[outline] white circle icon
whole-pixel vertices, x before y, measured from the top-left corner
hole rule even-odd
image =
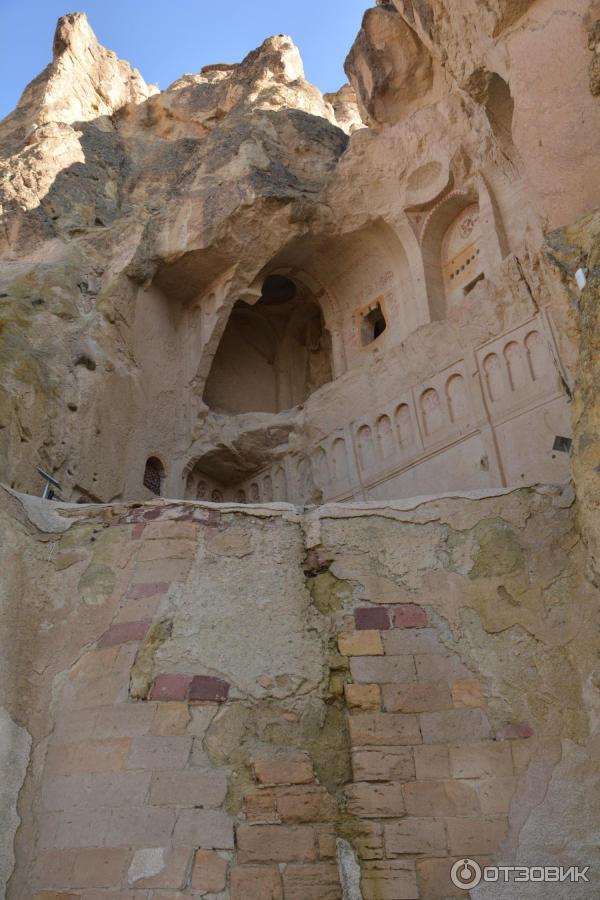
[[[482,871],[480,866],[474,860],[468,859],[461,859],[454,864],[451,870],[451,879],[453,884],[460,889],[467,890],[477,886],[480,882],[482,877]]]

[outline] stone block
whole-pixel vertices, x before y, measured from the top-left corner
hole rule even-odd
[[[105,845],[117,847],[127,846],[132,847],[154,847],[169,846],[175,822],[175,814],[174,810],[145,806],[136,807],[122,807],[112,810],[106,831]]]
[[[101,848],[103,849],[85,848],[77,851],[74,857],[70,886],[83,889],[88,888],[118,888],[124,879],[130,854],[128,849]]]
[[[398,782],[363,782],[347,785],[345,790],[349,812],[353,815],[364,818],[396,818],[404,815],[405,807],[402,784]]]
[[[432,683],[392,684],[384,685],[382,689],[384,709],[389,712],[427,712],[453,709],[452,697],[447,682],[442,681]]]
[[[193,522],[179,521],[171,520],[169,521],[156,521],[150,522],[145,525],[144,540],[173,540],[196,541],[198,533],[198,525]]]
[[[132,743],[127,762],[127,769],[157,769],[182,768],[187,764],[192,744],[192,736],[163,736],[147,735],[136,739]]]
[[[228,861],[212,850],[198,850],[195,855],[191,881],[192,889],[210,893],[219,893],[225,890],[227,881]]]
[[[393,628],[423,628],[427,626],[428,620],[426,611],[419,606],[412,604],[400,604],[391,610],[392,622]]]
[[[48,778],[44,781],[42,789],[42,801],[45,811],[75,810],[80,809],[84,810],[133,805],[141,805],[147,795],[150,782],[150,772],[127,772],[123,773],[74,775]]]
[[[38,818],[39,831],[38,836],[39,846],[43,849],[76,849],[104,845],[111,812],[107,807],[102,809],[61,811],[42,814]]]
[[[164,581],[145,581],[137,581],[128,588],[126,596],[133,600],[139,600],[152,598],[157,596],[161,596],[167,593],[170,587],[170,582]]]
[[[131,738],[121,738],[92,741],[84,741],[67,744],[52,744],[48,753],[45,770],[45,776],[70,775],[114,772],[123,770],[131,748],[132,742]]]
[[[418,860],[416,864],[418,884],[421,897],[430,900],[450,900],[450,898],[460,897],[464,898],[469,895],[463,890],[453,885],[450,875],[452,865],[457,861],[453,858]]]
[[[406,854],[428,856],[446,855],[447,849],[447,840],[444,819],[407,817],[397,822],[384,824],[384,838],[387,857]]]
[[[182,735],[186,733],[191,722],[191,717],[190,710],[187,703],[181,702],[159,703],[153,719],[151,729],[151,733],[155,735],[165,736],[174,735]]]
[[[224,803],[227,791],[227,778],[223,771],[215,770],[185,769],[180,771],[167,771],[155,772],[152,778],[150,793],[150,802],[155,805],[162,806],[169,806],[218,808]]]
[[[475,679],[463,679],[455,681],[452,685],[452,696],[455,707],[474,708],[484,707],[486,702],[481,683]]]
[[[350,668],[353,680],[359,683],[402,683],[414,681],[416,676],[415,664],[412,656],[362,657],[355,657],[350,660]]]
[[[356,708],[366,710],[379,710],[381,707],[381,689],[379,685],[374,684],[348,683],[344,685],[344,691],[346,703],[350,708]]]
[[[343,900],[338,868],[336,863],[321,862],[316,864],[290,864],[286,866],[283,873],[284,895],[286,900]]]
[[[363,900],[404,900],[418,900],[420,895],[418,890],[414,863],[387,860],[379,862],[374,862],[365,867],[362,882],[362,888]]]
[[[417,744],[422,740],[416,715],[393,713],[358,713],[349,717],[349,726],[351,742],[354,747],[365,746],[391,746]]]
[[[190,540],[174,538],[145,540],[139,550],[137,557],[138,562],[148,562],[158,560],[191,560],[195,554],[196,546],[196,542]],[[149,537],[146,533],[145,538]]]
[[[283,892],[279,870],[276,866],[236,866],[231,873],[231,900],[283,900]]]
[[[390,615],[389,610],[385,607],[365,607],[354,610],[354,616],[355,628],[358,630],[386,630],[390,628]]]
[[[339,652],[344,656],[380,656],[384,654],[384,651],[380,632],[375,630],[365,630],[363,631],[344,632],[338,635],[338,644]]]
[[[133,583],[141,583],[180,582],[186,581],[189,573],[191,560],[187,559],[155,559],[157,560],[144,561],[136,563],[133,575]]]
[[[413,629],[396,629],[383,634],[383,642],[386,654],[392,655],[415,654],[437,654],[444,648],[440,641],[437,632],[434,628],[415,628]]]
[[[487,815],[501,815],[509,812],[512,799],[514,795],[518,778],[514,777],[484,778],[471,782],[477,791],[479,797],[482,814]]]
[[[187,698],[192,680],[192,676],[179,673],[164,673],[156,676],[150,690],[149,699],[161,701],[177,701],[182,702]]]
[[[190,846],[203,849],[218,849],[228,850],[233,849],[234,844],[233,827],[232,819],[224,812],[219,810],[185,809],[179,812],[173,836],[173,846]]]
[[[197,675],[192,678],[189,690],[189,701],[204,701],[223,702],[227,700],[229,693],[230,685],[221,679],[214,677],[201,675]]]
[[[308,754],[292,755],[254,759],[254,770],[257,780],[263,784],[310,784],[314,779],[313,767],[312,762]]]
[[[256,790],[247,792],[244,796],[243,801],[244,814],[247,822],[251,823],[270,824],[279,822],[280,818],[277,808],[276,796],[274,790],[270,788],[260,788]]]
[[[97,709],[93,728],[93,736],[98,739],[111,739],[131,737],[138,737],[148,734],[153,723],[156,711],[154,704],[130,702]]]
[[[418,781],[433,779],[445,779],[450,777],[450,766],[448,749],[446,745],[421,745],[413,748],[414,756],[416,777]]]
[[[309,862],[316,861],[315,830],[309,826],[305,825],[238,825],[237,832],[238,862],[242,864],[259,863],[302,862]]]
[[[501,742],[487,741],[454,745],[450,745],[449,750],[452,775],[456,778],[466,779],[471,778],[511,776],[513,772],[513,765],[510,744]]]
[[[81,678],[97,678],[104,675],[109,674],[112,670],[118,654],[118,646],[114,645],[98,649],[93,649],[85,652],[71,669],[68,676],[71,681]]]
[[[474,678],[472,674],[455,653],[441,651],[436,653],[416,653],[414,657],[418,679],[425,682],[429,682],[441,680],[446,680],[451,683],[457,680],[468,680]]]
[[[102,636],[97,644],[98,648],[112,647],[120,645],[124,643],[142,641],[145,637],[151,625],[151,621],[147,619],[143,620],[117,623],[111,626]]]
[[[500,741],[505,740],[514,740],[531,738],[534,734],[534,729],[528,722],[513,722],[505,725],[496,732],[496,740]]]
[[[361,860],[371,860],[382,859],[384,855],[383,836],[383,826],[380,822],[365,820],[356,820],[353,827],[352,841],[358,855]]]
[[[410,782],[403,785],[403,793],[407,811],[409,815],[417,817],[461,816],[476,816],[480,814],[479,799],[475,788],[465,783],[451,780],[445,781]]]
[[[140,848],[134,852],[128,871],[128,883],[139,889],[145,888],[154,889],[181,889],[186,886],[190,865],[192,850],[188,848],[152,848]]]
[[[352,751],[352,761],[354,781],[371,781],[410,780],[415,777],[415,768],[412,748],[406,747],[384,747],[380,749],[361,749]]]
[[[449,818],[447,822],[449,844],[450,852],[454,855],[463,855],[471,857],[478,854],[494,854],[506,836],[508,825],[506,816],[498,817],[468,818]]]
[[[487,739],[491,737],[491,728],[486,715],[480,709],[456,709],[448,711],[423,713],[418,716],[424,743],[456,743],[466,740],[474,741]]]

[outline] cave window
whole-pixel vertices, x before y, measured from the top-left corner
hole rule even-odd
[[[380,301],[360,313],[360,338],[362,347],[367,347],[379,338],[387,328],[387,324]]]
[[[447,300],[467,295],[484,276],[480,242],[480,232],[479,209],[477,204],[473,204],[463,209],[450,225],[445,234],[442,243],[442,266]]]
[[[143,480],[144,486],[155,495],[160,496],[165,475],[164,468],[160,460],[156,457],[149,457],[146,462]]]

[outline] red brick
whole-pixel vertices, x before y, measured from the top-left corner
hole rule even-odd
[[[215,677],[201,675],[197,675],[192,678],[189,691],[189,699],[192,701],[211,701],[222,702],[228,699],[230,686],[227,682]]]
[[[388,609],[384,607],[365,607],[354,610],[354,614],[355,626],[357,630],[386,630],[390,628],[390,618]]]
[[[191,885],[193,889],[214,893],[218,893],[225,890],[228,865],[227,861],[221,857],[213,850],[199,850],[196,852]]]
[[[170,582],[140,582],[130,586],[127,592],[127,597],[131,599],[143,599],[167,593],[170,586]]]
[[[192,680],[192,676],[179,673],[165,673],[156,676],[152,685],[149,696],[149,700],[176,701],[182,701],[187,698],[190,686]]]
[[[392,623],[394,628],[416,628],[425,627],[428,621],[426,612],[420,607],[413,604],[403,604],[393,608],[392,613]]]
[[[285,756],[258,758],[254,761],[254,768],[257,779],[263,784],[310,784],[314,779],[312,762],[307,754]]]
[[[417,887],[414,863],[410,862],[386,860],[378,863],[370,863],[364,870],[362,884],[363,896],[364,900],[405,900],[416,900],[421,896],[430,896],[425,894],[420,895]]]
[[[283,875],[285,894],[286,900],[342,900],[342,893],[340,884],[338,866],[334,863],[318,863],[316,864],[291,864],[285,867]]]
[[[283,787],[275,790],[277,801],[277,810],[283,822],[288,823],[302,823],[331,821],[335,820],[337,813],[337,805],[333,797],[328,794],[324,787],[312,786]]]
[[[97,645],[99,648],[110,647],[130,642],[143,640],[145,637],[151,624],[150,620],[142,620],[138,621],[128,622],[114,624],[100,639]]]
[[[508,723],[496,732],[496,740],[507,740],[531,738],[534,734],[534,729],[528,722],[514,722],[512,723]]]

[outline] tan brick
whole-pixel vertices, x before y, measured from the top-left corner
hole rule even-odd
[[[404,900],[419,900],[414,863],[388,860],[369,864],[364,871],[362,882],[362,888],[363,900]]]
[[[107,892],[102,890],[87,890],[80,896],[82,900],[148,900],[148,891],[126,890],[120,890]],[[160,896],[160,900],[187,900],[185,895],[175,892],[161,892],[161,895],[155,894],[157,898]]]
[[[325,788],[318,786],[296,786],[296,787],[276,788],[276,807],[282,822],[293,824],[316,822],[331,821],[335,819],[338,811],[336,801],[328,793]]]
[[[54,888],[60,889],[67,885],[73,885],[73,869],[76,855],[78,851],[74,850],[38,849],[35,860],[34,871],[34,882],[36,887],[43,887],[47,889]]]
[[[157,853],[156,847],[149,850],[143,849],[138,850],[133,856],[128,874],[129,883],[137,888],[161,889],[162,888],[181,889],[186,887],[192,854],[191,848],[158,848],[162,851],[164,866],[158,874],[148,877],[139,877],[140,872],[135,867],[139,854],[150,853]]]
[[[111,706],[124,703],[128,700],[129,678],[115,671],[118,664],[118,656],[112,673],[92,679],[78,680],[66,686],[63,692],[63,701],[65,705],[75,709],[88,709],[94,707]]]
[[[445,681],[428,683],[398,684],[384,685],[382,689],[384,709],[389,712],[423,712],[448,710],[453,707],[452,697],[448,685]]]
[[[379,631],[369,630],[363,631],[345,632],[338,635],[338,647],[341,654],[345,656],[378,656],[383,655],[384,651],[380,633]]]
[[[403,683],[414,681],[416,677],[416,671],[413,656],[408,656],[362,657],[353,657],[350,661],[350,668],[353,680],[359,683]]]
[[[462,679],[455,681],[452,685],[452,696],[455,707],[476,708],[483,707],[486,703],[482,685],[477,679]]]
[[[85,775],[61,776],[46,779],[41,790],[44,810],[70,810],[79,809],[88,810],[103,807],[116,807],[124,805],[141,805],[147,795],[150,782],[150,772],[120,773]]]
[[[283,900],[283,894],[280,874],[278,868],[273,866],[252,867],[248,866],[239,866],[231,870],[231,900]]]
[[[287,862],[305,861],[311,862],[316,860],[315,836],[314,828],[304,825],[239,825],[237,831],[238,860],[241,864],[250,863]]]
[[[150,732],[156,713],[155,703],[126,703],[115,706],[97,709],[94,727],[94,737],[101,739],[128,737],[139,737]]]
[[[46,763],[45,772],[46,777],[54,775],[69,775],[118,771],[124,768],[132,743],[130,738],[123,738],[110,740],[85,741],[69,744],[53,744],[49,751]]]
[[[254,761],[254,769],[256,777],[261,784],[308,784],[314,781],[313,764],[308,754],[297,754],[299,755],[265,758],[259,758]]]
[[[51,848],[64,849],[101,846],[105,843],[105,838],[111,813],[109,808],[90,810],[83,809],[45,813],[39,817],[39,846],[45,850]]]
[[[192,736],[160,736],[148,735],[133,740],[127,763],[127,769],[174,769],[182,768],[187,764],[192,745]]]
[[[344,685],[344,691],[346,703],[350,708],[359,708],[365,710],[379,710],[381,707],[381,689],[379,685],[374,684],[349,683]]]
[[[401,780],[412,780],[415,776],[415,768],[413,760],[413,752],[411,748],[399,747],[387,747],[379,749],[361,749],[352,751],[352,760],[354,781],[378,781]]]
[[[452,775],[456,778],[470,778],[511,776],[513,772],[512,756],[509,742],[486,741],[454,745],[450,745],[449,750]]]
[[[75,856],[72,877],[71,886],[78,888],[102,888],[119,887],[125,875],[130,853],[128,849],[80,849]]]
[[[465,891],[453,885],[450,875],[452,866],[457,860],[452,858],[432,859],[417,861],[416,866],[420,896],[429,900],[449,900],[449,898],[469,896]]]
[[[225,890],[227,878],[228,862],[217,853],[211,850],[198,850],[195,855],[191,884],[193,889],[214,893],[219,893]]]
[[[349,812],[353,815],[366,818],[375,818],[398,817],[404,815],[405,809],[402,784],[398,782],[364,782],[347,785],[345,789]]]
[[[349,717],[349,727],[352,745],[356,747],[361,746],[389,746],[415,744],[420,742],[421,738],[417,717],[409,714],[381,713],[360,713]]]
[[[337,854],[337,848],[336,844],[337,836],[333,825],[317,825],[315,829],[317,844],[318,857],[323,860],[328,859],[335,859]]]
[[[336,863],[318,863],[316,864],[291,864],[286,866],[283,875],[284,890],[286,900],[342,900],[342,893],[340,884],[338,867]]]
[[[178,815],[177,822],[173,836],[173,846],[191,846],[203,849],[233,849],[234,844],[232,819],[225,812],[218,810],[189,809],[181,811]]]
[[[170,702],[166,703],[159,703],[152,723],[151,730],[152,734],[157,735],[181,735],[185,734],[191,721],[190,709],[187,703],[179,702]]]
[[[280,821],[280,817],[277,811],[276,797],[273,788],[263,788],[245,793],[243,801],[243,805],[246,821],[251,823],[272,824]]]
[[[42,891],[34,894],[33,896],[33,900],[79,900],[80,896],[81,895],[68,892],[58,891],[60,892],[52,891]]]
[[[480,808],[478,796],[474,788],[464,783],[450,780],[443,782],[417,782],[407,783],[403,785],[404,798],[408,814],[416,817],[427,816],[471,816],[479,814]]]
[[[413,748],[415,764],[415,771],[417,780],[440,779],[450,778],[450,769],[448,747],[445,745],[421,745]]]
[[[386,856],[416,854],[428,856],[445,855],[447,850],[447,841],[444,820],[433,818],[420,818],[408,817],[396,822],[384,824]]]
[[[516,776],[511,777],[491,778],[477,779],[476,781],[470,782],[477,791],[480,800],[481,810],[484,815],[496,815],[505,814],[509,812],[512,799],[516,788],[517,780]]]
[[[457,855],[472,856],[478,854],[493,854],[501,844],[507,832],[508,824],[506,816],[495,817],[470,818],[448,818],[447,823],[450,853]]]
[[[196,548],[196,542],[184,539],[170,538],[160,540],[144,541],[139,549],[137,557],[138,562],[161,560],[185,560],[192,559],[195,554]]]
[[[383,842],[383,825],[378,822],[366,820],[356,820],[353,825],[352,841],[358,855],[361,860],[371,860],[382,859],[384,855]]]
[[[422,735],[423,743],[456,743],[466,739],[474,741],[490,738],[492,734],[490,724],[485,714],[480,709],[455,709],[448,711],[423,713],[419,714],[419,722]]]
[[[162,806],[176,806],[189,807],[198,806],[212,808],[219,808],[224,802],[227,791],[227,778],[225,772],[218,770],[203,770],[191,768],[179,771],[167,771],[155,772],[152,778],[150,793],[150,802],[155,805]]]

